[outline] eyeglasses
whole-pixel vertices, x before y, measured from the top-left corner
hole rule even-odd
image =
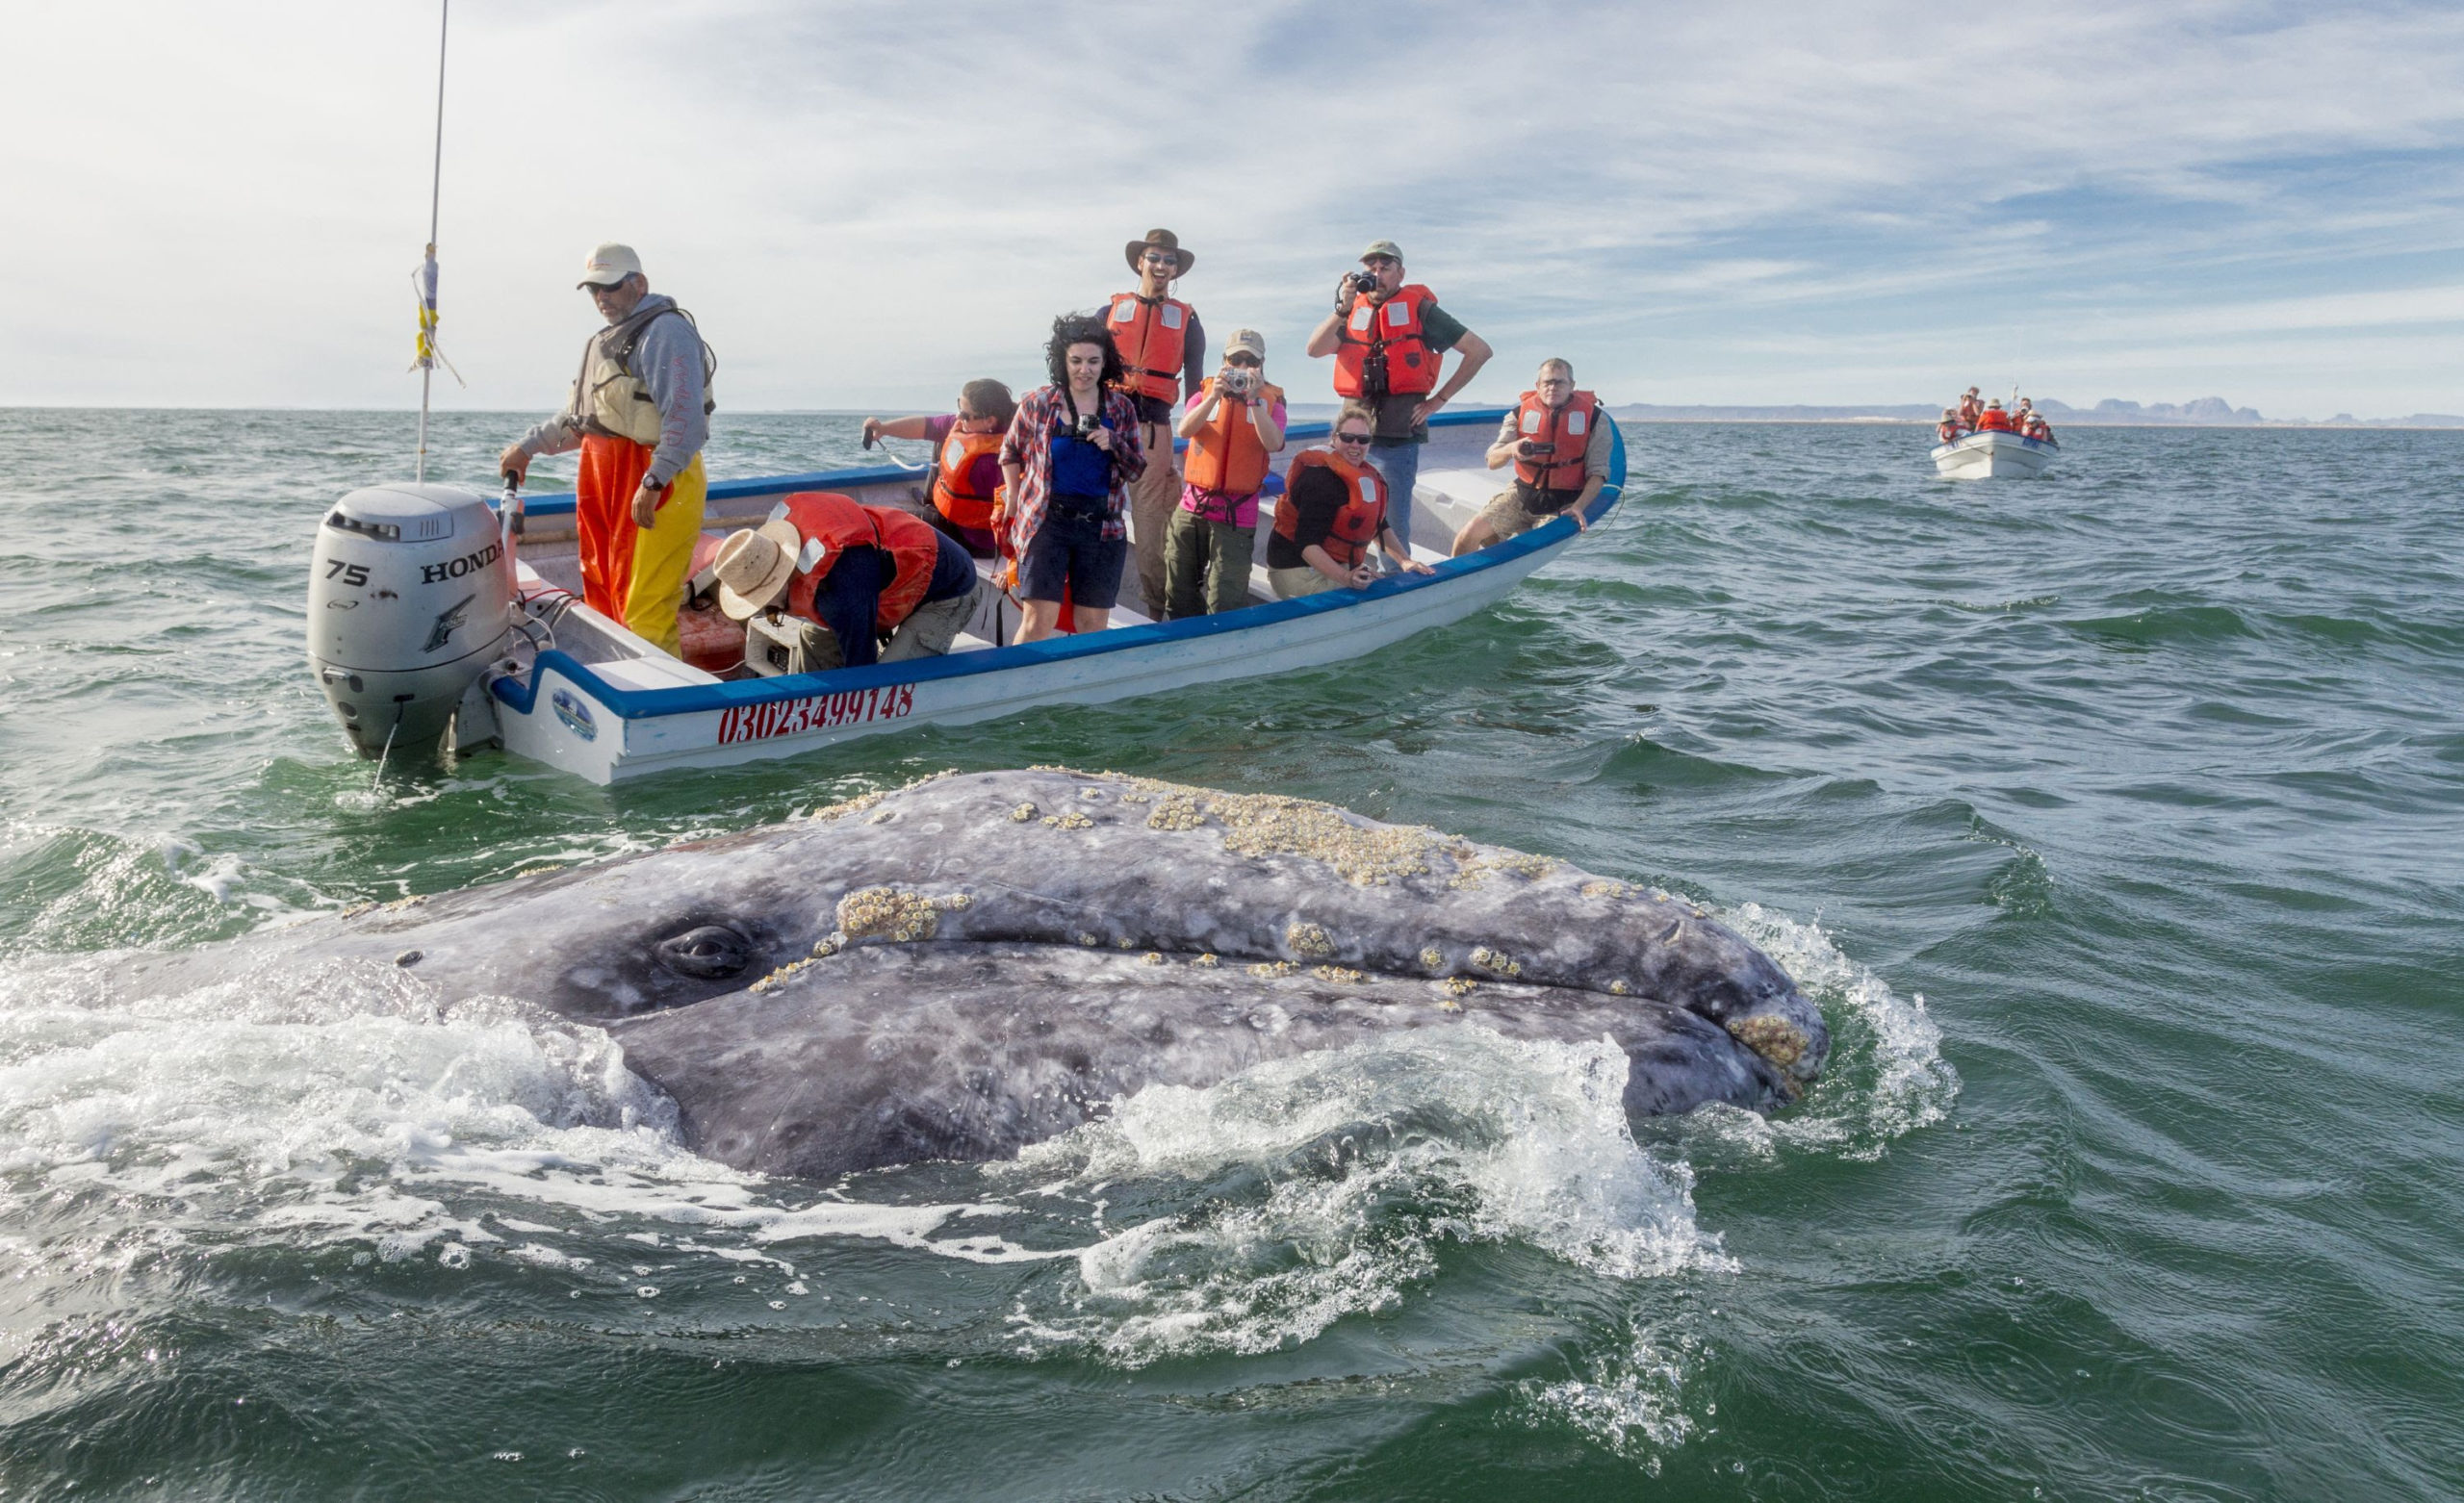
[[[1335,434],[1335,441],[1341,444],[1348,445],[1355,444],[1368,444],[1371,440],[1371,435],[1367,433],[1356,433],[1348,432]]]
[[[1226,356],[1227,364],[1247,369],[1257,369],[1262,365],[1258,357],[1245,353],[1236,353]]]
[[[585,284],[584,290],[594,296],[603,293],[613,293],[621,290],[629,277],[611,283],[603,284]]]

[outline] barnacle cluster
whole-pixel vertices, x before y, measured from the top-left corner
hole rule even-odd
[[[384,903],[379,905],[382,911],[392,912],[398,911],[424,904],[427,901],[425,895],[414,895]]]
[[[1026,802],[1018,804],[1011,810],[1009,817],[1013,822],[1024,823],[1034,820],[1038,814],[1038,807],[1033,802]]]
[[[1801,1029],[1784,1018],[1768,1013],[1727,1020],[1725,1027],[1733,1037],[1780,1068],[1785,1069],[1797,1062],[1810,1045],[1810,1040]]]
[[[1423,968],[1432,971],[1442,970],[1447,964],[1444,951],[1434,945],[1424,946],[1417,955]]]
[[[970,900],[963,894],[950,894],[937,899],[910,889],[879,885],[849,892],[838,901],[834,914],[838,932],[848,940],[882,939],[897,942],[914,942],[932,938],[937,933],[939,913],[964,907]]]
[[[1631,895],[1636,889],[1625,882],[1609,879],[1594,879],[1581,884],[1578,890],[1581,896],[1588,898],[1621,899]]]
[[[1142,957],[1142,963],[1152,966],[1162,966],[1168,963],[1166,956],[1160,952],[1149,951]]]
[[[1521,964],[1508,955],[1486,946],[1477,946],[1471,952],[1470,960],[1473,965],[1501,976],[1519,977],[1524,973]]]
[[[1220,958],[1212,952],[1200,954],[1190,962],[1193,967],[1206,969],[1214,969],[1220,966]]]
[[[1265,979],[1288,977],[1297,970],[1296,963],[1286,960],[1255,963],[1247,967],[1248,975]]]
[[[1365,973],[1360,970],[1329,964],[1322,964],[1312,968],[1311,975],[1322,981],[1341,983],[1357,983],[1366,980]]]
[[[1561,863],[1550,857],[1500,849],[1483,852],[1458,846],[1452,853],[1457,858],[1457,871],[1448,881],[1449,888],[1467,889],[1480,886],[1490,872],[1502,872],[1535,881],[1554,871]]]
[[[1318,959],[1331,958],[1337,952],[1333,938],[1323,927],[1314,923],[1296,921],[1287,926],[1285,938],[1292,950],[1305,958]]]
[[[1088,816],[1074,809],[1065,809],[1058,814],[1044,816],[1040,822],[1043,826],[1068,829],[1081,829],[1092,828],[1094,821]]]
[[[1473,978],[1458,975],[1447,978],[1440,985],[1450,998],[1458,998],[1468,995],[1476,989],[1479,983]]]

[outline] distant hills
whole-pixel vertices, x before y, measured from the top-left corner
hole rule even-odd
[[[2083,410],[2050,397],[2037,399],[2036,404],[2056,426],[2272,426],[2385,428],[2464,428],[2464,416],[2418,413],[2404,418],[2361,420],[2343,413],[2323,421],[2302,419],[2270,420],[2250,407],[2235,407],[2220,397],[2208,396],[2181,404],[2138,402],[2108,398]],[[1916,404],[1859,406],[1628,405],[1612,407],[1612,415],[1623,421],[1928,422],[1938,420],[1940,407]]]

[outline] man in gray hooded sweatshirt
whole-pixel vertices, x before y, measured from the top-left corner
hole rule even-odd
[[[570,399],[561,412],[531,429],[500,455],[500,470],[523,476],[532,456],[580,450],[576,519],[586,603],[673,655],[680,650],[678,613],[705,511],[706,477],[701,452],[707,440],[712,361],[691,317],[667,296],[650,293],[638,256],[630,247],[613,242],[598,246],[585,265],[581,283],[608,326],[587,342]]]

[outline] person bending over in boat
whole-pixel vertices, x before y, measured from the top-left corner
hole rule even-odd
[[[1371,408],[1358,401],[1349,401],[1335,420],[1329,447],[1300,451],[1289,466],[1286,494],[1278,506],[1268,552],[1269,579],[1279,599],[1311,595],[1340,588],[1366,589],[1379,574],[1367,560],[1367,547],[1373,540],[1406,572],[1427,574],[1431,567],[1413,560],[1387,518],[1385,478],[1366,459],[1376,420]]]
[[[1958,414],[1962,427],[1974,432],[1981,420],[1984,406],[1979,388],[1972,386],[1961,397],[1958,404]]]
[[[929,495],[936,525],[962,543],[974,557],[991,558],[996,552],[991,521],[1001,475],[997,450],[1017,405],[1006,384],[988,378],[970,381],[962,388],[955,415],[922,415],[885,420],[867,417],[863,424],[863,446],[870,449],[881,437],[929,441],[937,445]]]
[[[1976,424],[1977,431],[2014,431],[2014,424],[1997,398],[1987,403]]]
[[[1553,357],[1537,368],[1534,389],[1522,395],[1516,409],[1506,415],[1485,459],[1490,470],[1513,464],[1516,478],[1512,489],[1496,497],[1453,540],[1451,551],[1455,557],[1519,535],[1571,507],[1578,513],[1596,497],[1608,476],[1611,434],[1595,394],[1576,390],[1570,363]]]
[[[1101,318],[1066,314],[1055,320],[1045,350],[1050,384],[1030,392],[1020,400],[999,453],[1007,497],[1006,527],[1014,582],[1024,610],[1015,641],[1032,641],[1054,634],[1065,599],[1072,604],[1074,632],[1104,630],[1117,596],[1126,552],[1127,487],[1142,474],[1146,466],[1136,405],[1117,386],[1123,375],[1121,360]]]
[[[733,532],[723,542],[713,562],[721,611],[741,622],[764,610],[780,610],[829,628],[843,666],[856,667],[945,653],[972,616],[980,581],[965,547],[914,515],[901,509],[866,506],[837,493],[801,493],[787,497],[759,528]]]
[[[1151,621],[1165,619],[1168,536],[1179,494],[1169,431],[1180,397],[1198,391],[1205,374],[1205,333],[1194,308],[1168,295],[1173,283],[1194,266],[1194,254],[1179,247],[1174,232],[1158,228],[1125,245],[1126,260],[1139,276],[1138,289],[1112,296],[1104,318],[1123,366],[1118,381],[1138,409],[1140,442],[1148,461],[1145,471],[1130,487],[1130,527],[1142,606]]]
[[[1191,397],[1175,430],[1190,446],[1183,466],[1187,482],[1171,520],[1168,545],[1167,619],[1179,619],[1246,607],[1259,496],[1272,454],[1284,447],[1287,412],[1283,391],[1263,379],[1264,339],[1256,330],[1237,329],[1227,342],[1223,368]]]
[[[1938,424],[1938,443],[1947,445],[1955,442],[1967,431],[1961,422],[1956,408],[1947,408],[1942,410],[1941,420]]]
[[[1391,485],[1397,534],[1409,544],[1410,503],[1416,483],[1420,447],[1427,439],[1427,420],[1467,385],[1494,353],[1490,345],[1439,307],[1434,293],[1424,286],[1405,283],[1402,253],[1393,241],[1379,240],[1363,249],[1360,269],[1339,278],[1334,310],[1313,331],[1305,350],[1311,358],[1336,357],[1334,386],[1338,395],[1370,403],[1375,416],[1375,438],[1370,456]],[[1438,380],[1444,353],[1452,348],[1460,357],[1452,376]]]
[[[526,476],[531,458],[580,449],[576,521],[585,602],[672,655],[680,650],[679,610],[705,510],[706,473],[701,452],[707,441],[713,360],[691,317],[669,297],[651,293],[637,254],[626,244],[600,245],[585,263],[581,283],[607,326],[587,341],[569,401],[562,411],[532,428],[500,456],[499,471]]]
[[[2053,442],[2053,435],[2049,424],[2040,413],[2032,410],[2027,413],[2021,431],[2025,437],[2047,442]]]

